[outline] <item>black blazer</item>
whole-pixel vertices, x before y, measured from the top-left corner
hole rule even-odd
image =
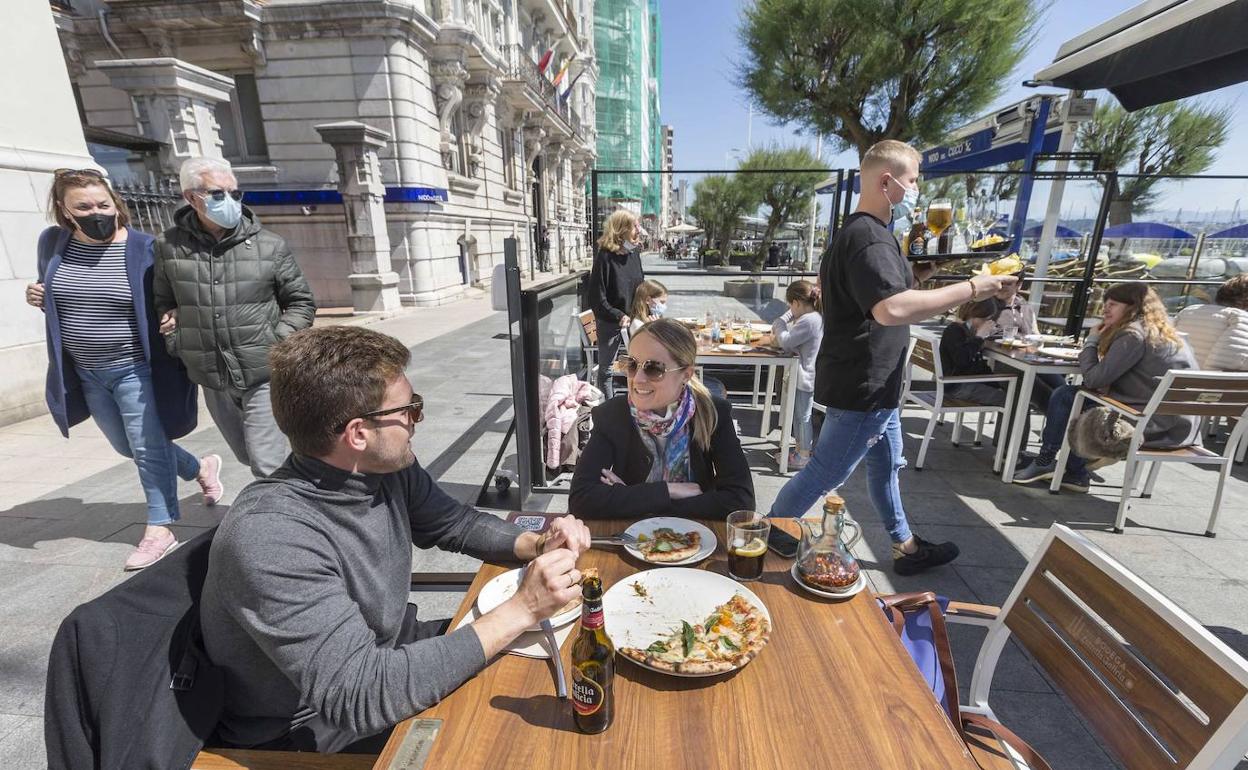
[[[670,499],[665,482],[646,482],[653,460],[631,416],[626,396],[616,396],[592,410],[593,432],[577,463],[571,486],[569,508],[571,513],[582,518],[641,518],[649,516],[667,515],[704,519],[724,519],[734,510],[753,510],[755,501],[751,472],[731,420],[731,404],[721,399],[714,399],[718,417],[709,452],[691,441],[690,454],[691,480],[701,487],[703,494],[680,500]],[[601,482],[601,470],[611,468],[627,485],[609,485]]]

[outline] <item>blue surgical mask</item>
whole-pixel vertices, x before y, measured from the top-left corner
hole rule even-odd
[[[907,188],[898,180],[893,179],[903,187],[904,193],[902,199],[896,203],[892,203],[892,215],[895,220],[910,218],[918,201],[919,193],[918,188]]]
[[[651,305],[651,315],[655,317],[661,317],[665,314],[667,307],[666,302],[656,302]]]
[[[241,219],[242,211],[241,201],[237,201],[228,195],[224,195],[221,201],[216,200],[212,197],[204,198],[205,208],[205,214],[210,221],[227,230],[232,230],[238,225]]]

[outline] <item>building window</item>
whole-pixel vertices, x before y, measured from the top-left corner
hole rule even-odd
[[[462,110],[457,108],[452,116],[451,129],[455,139],[455,146],[452,152],[452,170],[461,176],[468,176],[468,151]]]
[[[219,102],[214,113],[220,126],[223,145],[223,154],[229,161],[242,163],[265,162],[269,159],[259,98],[254,74],[233,74],[235,85],[229,104]]]
[[[504,182],[509,189],[518,189],[516,170],[515,143],[515,131],[499,127],[498,132],[498,138],[501,150]]]

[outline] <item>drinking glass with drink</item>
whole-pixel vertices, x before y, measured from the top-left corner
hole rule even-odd
[[[735,579],[745,581],[757,580],[762,576],[771,522],[765,515],[752,511],[742,510],[729,513],[726,524],[726,545],[728,552],[728,574]]]
[[[928,205],[926,219],[927,226],[932,232],[932,237],[938,239],[953,222],[953,209],[951,200],[947,198],[936,198]]]

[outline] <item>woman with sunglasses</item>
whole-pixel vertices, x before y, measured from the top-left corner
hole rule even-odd
[[[658,319],[643,326],[631,339],[627,354],[617,360],[627,374],[628,394],[610,399],[593,410],[593,433],[579,459],[571,486],[569,511],[579,517],[641,518],[646,516],[671,515],[704,519],[725,518],[729,512],[754,507],[754,492],[750,470],[734,428],[729,402],[713,398],[695,375],[696,339],[686,327],[672,319]]]
[[[147,503],[147,527],[142,540],[125,561],[127,571],[152,565],[179,544],[168,526],[179,519],[177,479],[198,480],[206,505],[216,504],[224,493],[219,479],[220,457],[214,454],[199,459],[172,442],[195,428],[197,417],[197,391],[180,363],[169,356],[161,339],[152,298],[153,237],[129,228],[129,211],[99,172],[91,170],[63,170],[56,173],[50,195],[50,213],[58,225],[45,230],[38,242],[38,282],[27,286],[26,302],[44,311],[49,359],[46,398],[53,419],[67,438],[69,428],[91,417],[117,452],[135,461]]]

